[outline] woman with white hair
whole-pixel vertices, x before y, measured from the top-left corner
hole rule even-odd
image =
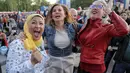
[[[104,73],[105,71],[104,56],[109,43],[112,37],[120,36],[124,36],[124,35],[128,34],[129,28],[127,23],[119,16],[114,12],[111,9],[111,5],[112,5],[110,2],[110,6],[107,6],[106,2],[103,0],[96,0],[98,1],[94,1],[90,7],[89,18],[87,21],[87,24],[83,26],[79,32],[78,37],[79,43],[80,41],[81,48],[80,65],[80,66],[83,71],[83,73],[88,73],[86,72],[93,73]],[[107,24],[102,22],[104,20],[101,18],[108,15],[112,22],[112,24],[108,24],[107,22]]]

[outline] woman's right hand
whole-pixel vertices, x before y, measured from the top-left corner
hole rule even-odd
[[[34,50],[32,53],[31,57],[31,61],[33,65],[34,65],[41,62],[42,58],[43,58],[41,53],[37,50]]]

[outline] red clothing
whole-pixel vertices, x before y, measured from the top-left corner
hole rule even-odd
[[[4,42],[6,47],[8,47],[8,43],[6,37],[4,37]]]
[[[6,18],[3,18],[3,22],[6,23],[7,22]]]
[[[82,69],[87,72],[94,73],[104,73],[106,68],[105,69],[105,64],[90,64],[81,62],[80,65],[82,71]],[[86,70],[84,70],[84,69],[85,69]],[[95,72],[95,71],[96,71],[97,72]]]
[[[0,31],[0,36],[2,36],[4,38],[2,39],[4,43],[2,46],[7,46],[8,48],[8,43],[6,38],[6,34],[5,34],[1,32]]]
[[[88,20],[88,24],[83,26],[79,33],[78,38],[79,41],[81,46],[81,52],[80,61],[85,63],[92,64],[104,64],[104,56],[108,45],[110,40],[111,40],[112,37],[117,36],[123,36],[127,34],[128,34],[129,30],[128,25],[123,19],[114,12],[113,11],[110,15],[110,17],[112,21],[113,24],[102,24],[102,20],[100,19],[96,19],[94,20],[90,19]]]

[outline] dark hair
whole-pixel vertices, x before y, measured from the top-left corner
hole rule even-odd
[[[123,11],[125,12],[121,12],[120,15],[124,13],[128,15],[127,12]]]
[[[79,14],[79,15],[83,15],[84,11],[81,11]]]
[[[12,27],[12,30],[17,30],[17,27]]]
[[[119,15],[120,14],[118,10],[120,8],[116,6],[115,5],[114,11]]]

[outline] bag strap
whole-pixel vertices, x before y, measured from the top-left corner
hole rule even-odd
[[[74,23],[72,25],[75,31],[75,37],[74,41],[75,39],[74,44],[76,44],[76,42],[75,42],[77,38],[78,28],[77,29],[77,25],[78,24]]]
[[[76,35],[78,31],[78,29],[77,24],[75,23],[71,24],[73,25]]]

